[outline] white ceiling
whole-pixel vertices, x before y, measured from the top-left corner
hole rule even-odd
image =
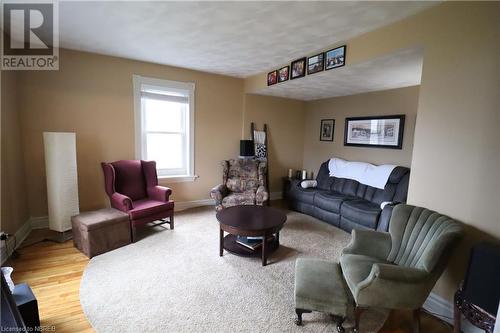
[[[420,85],[423,59],[423,49],[409,49],[362,63],[333,69],[317,73],[300,78],[279,83],[256,91],[257,94],[277,96],[302,100],[311,100],[356,94],[360,93],[411,86]]]
[[[270,70],[277,66],[384,25],[397,21],[436,4],[435,2],[419,1],[405,2],[380,2],[376,1],[346,2],[173,2],[66,2],[60,1],[60,43],[61,47],[181,67],[238,77],[245,77]]]

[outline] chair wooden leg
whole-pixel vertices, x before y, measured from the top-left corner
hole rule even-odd
[[[413,333],[419,333],[420,331],[420,308],[413,310],[413,324],[412,329]]]
[[[338,333],[344,333],[345,331],[343,324],[346,318],[342,316],[335,315],[331,315],[332,319],[336,322],[336,328]]]
[[[461,333],[461,313],[456,301],[456,297],[455,295],[454,306],[454,327],[453,332],[456,333]]]
[[[169,225],[170,223],[170,229],[173,230],[174,228],[174,216],[172,216],[174,215],[170,216],[169,221],[170,221]]]
[[[361,315],[364,310],[365,309],[357,306],[356,305],[354,312],[354,322],[353,333],[359,333],[359,324]]]
[[[134,225],[132,223],[131,225],[131,239],[132,243],[135,243],[136,239],[136,229]]]
[[[295,321],[296,325],[301,326],[302,326],[302,314],[305,313],[309,313],[313,312],[310,310],[300,309],[296,308],[297,319]]]

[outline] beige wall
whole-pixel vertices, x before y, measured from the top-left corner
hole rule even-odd
[[[42,131],[71,131],[77,134],[77,155],[80,207],[82,211],[104,206],[108,202],[103,187],[103,179],[100,162],[134,158],[134,136],[132,75],[136,74],[163,79],[194,82],[196,86],[195,97],[195,172],[199,177],[196,181],[170,184],[161,182],[173,188],[173,197],[177,202],[204,199],[208,198],[209,189],[221,180],[219,160],[238,155],[242,119],[243,81],[238,79],[183,69],[81,52],[61,50],[60,71],[23,72],[19,79],[19,105],[21,112],[24,149],[25,173],[29,189],[28,193],[31,216],[47,216],[47,206]]]
[[[254,122],[257,129],[262,130],[265,122],[268,126],[268,131],[269,135],[268,140],[270,192],[280,192],[282,189],[282,177],[286,176],[289,168],[296,170],[302,168],[302,163],[304,143],[304,119],[305,103],[301,101],[276,97],[245,94],[244,121],[244,138],[251,138],[250,127],[250,123]]]
[[[453,258],[449,267],[434,289],[436,293],[451,301],[455,289],[462,278],[469,253],[470,244],[487,238],[500,243],[500,132],[499,77],[500,2],[445,2],[411,17],[347,41],[347,65],[359,63],[400,50],[419,46],[424,48],[423,70],[419,98],[411,167],[412,171],[409,190],[409,203],[431,208],[461,221],[467,225],[467,237]],[[245,80],[245,91],[249,93],[266,85],[265,73],[261,73]]]
[[[304,143],[304,155],[303,164],[304,168],[316,174],[321,163],[334,156],[349,160],[362,161],[378,164],[394,164],[410,167],[413,145],[413,138],[418,102],[419,86],[403,88],[326,99],[308,102],[306,108]],[[406,115],[402,150],[354,147],[344,146],[344,126],[346,117],[391,115],[402,114]],[[334,142],[319,141],[319,134],[321,119],[335,119]]]
[[[1,180],[1,224],[0,229],[13,235],[29,218],[24,177],[24,171],[21,140],[21,131],[16,94],[16,89],[18,73],[10,71],[2,71],[1,76]]]

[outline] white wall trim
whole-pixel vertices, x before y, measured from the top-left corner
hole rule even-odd
[[[31,217],[29,221],[30,221],[31,227],[33,229],[42,229],[49,228],[49,221],[48,216],[43,216],[39,217]]]
[[[215,204],[213,199],[203,199],[201,200],[188,201],[180,202],[175,202],[175,211],[180,211],[192,208],[204,206],[212,206]]]
[[[453,319],[453,304],[449,302],[440,296],[434,293],[431,293],[426,300],[423,306],[424,309],[432,313],[437,316],[441,319],[453,325]]]
[[[28,219],[18,230],[15,234],[7,239],[7,245],[10,252],[19,247],[23,241],[27,238],[30,233],[32,229],[31,223],[31,219]],[[1,265],[8,259],[7,255],[7,251],[4,243],[2,240],[1,251]],[[15,244],[15,249],[14,247]]]
[[[273,200],[279,200],[283,199],[283,196],[281,191],[277,192],[271,192],[270,194],[270,198],[271,202]]]
[[[435,316],[448,323],[453,326],[453,304],[448,301],[440,296],[432,292],[426,300],[423,306],[423,308]],[[461,324],[461,331],[465,333],[474,333],[485,332],[473,326],[473,325],[462,317]]]

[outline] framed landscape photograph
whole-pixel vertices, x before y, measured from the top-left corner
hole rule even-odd
[[[296,60],[291,63],[291,75],[290,79],[292,79],[292,80],[297,78],[304,77],[305,75],[306,62],[306,58],[302,58]]]
[[[320,131],[320,141],[333,141],[334,135],[335,120],[333,119],[323,119],[321,120]]]
[[[278,82],[283,82],[289,80],[289,74],[290,66],[286,66],[281,68],[278,70]]]
[[[358,117],[346,118],[345,122],[344,143],[345,146],[353,146],[372,147],[383,148],[402,149],[403,134],[404,130],[405,115],[395,115],[391,116],[365,117]]]
[[[268,86],[276,84],[277,82],[278,71],[276,70],[273,71],[268,73],[267,78],[267,84]]]
[[[324,55],[325,54],[322,53],[315,55],[308,58],[307,65],[307,75],[323,71],[324,69]]]
[[[326,70],[344,66],[345,64],[345,55],[346,47],[345,45],[325,52],[325,66]]]

